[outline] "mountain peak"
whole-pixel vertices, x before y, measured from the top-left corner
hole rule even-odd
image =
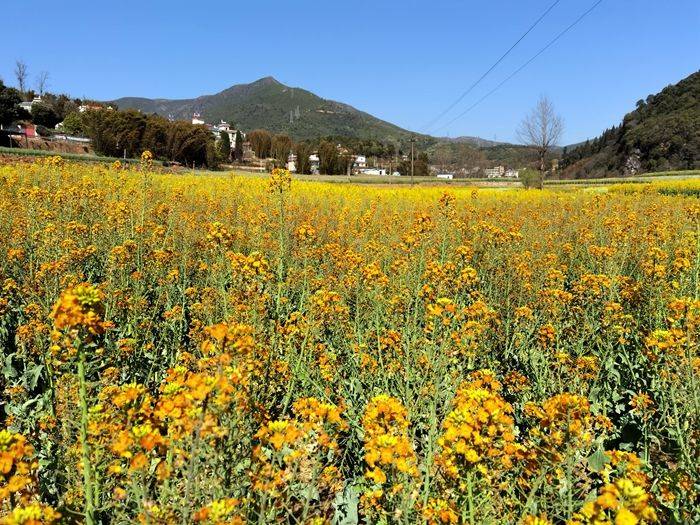
[[[256,81],[252,82],[252,84],[263,85],[282,85],[279,81],[272,76],[266,76]]]

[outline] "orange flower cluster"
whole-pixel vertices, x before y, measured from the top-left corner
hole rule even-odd
[[[525,404],[525,412],[528,416],[536,419],[536,423],[530,430],[530,439],[539,450],[542,457],[555,464],[561,462],[570,450],[586,450],[594,438],[593,429],[595,420],[590,410],[590,404],[586,397],[565,393],[551,397],[539,405],[532,403]]]
[[[365,476],[372,484],[372,488],[363,495],[365,505],[380,511],[386,499],[394,497],[405,489],[405,485],[418,476],[417,460],[413,445],[408,434],[409,423],[406,409],[398,399],[385,395],[374,396],[366,406],[362,421],[364,436],[364,457],[367,468]]]
[[[295,487],[312,486],[323,496],[312,513],[317,518],[328,515],[331,510],[328,497],[342,488],[342,479],[339,471],[335,464],[339,451],[338,437],[347,429],[347,424],[342,418],[342,411],[334,405],[322,402],[314,398],[302,398],[295,402],[293,408],[296,417],[271,421],[262,425],[255,435],[258,444],[253,449],[254,464],[251,473],[252,486],[255,490],[268,495],[273,500],[273,507],[279,507],[285,493],[296,504],[308,506],[308,493],[294,491]],[[284,512],[284,508],[276,508],[280,512]]]
[[[289,191],[291,188],[292,177],[290,171],[283,169],[274,169],[271,174],[268,183],[268,192],[282,194]]]
[[[616,525],[643,525],[657,522],[657,515],[650,503],[650,496],[644,489],[629,479],[622,478],[601,488],[596,499],[587,503],[568,521],[568,525],[606,525],[614,523]]]
[[[193,518],[195,522],[205,525],[242,525],[246,522],[240,514],[240,508],[241,500],[234,498],[228,498],[215,500],[195,513]]]
[[[4,429],[0,431],[0,525],[50,525],[59,521],[61,515],[51,507],[36,501],[37,480],[36,475],[39,464],[34,455],[34,450],[23,435]]]
[[[34,480],[33,475],[39,464],[33,459],[34,453],[33,447],[28,444],[24,435],[13,433],[5,429],[0,431],[0,501],[4,501],[16,496],[20,497],[25,496],[29,493]]]
[[[103,333],[106,326],[102,319],[104,314],[103,295],[101,291],[92,285],[83,283],[65,291],[55,305],[51,314],[56,328],[60,330],[76,330],[83,329],[91,335],[97,335]]]
[[[453,402],[454,408],[446,417],[443,423],[443,433],[437,442],[441,449],[436,458],[436,463],[448,478],[463,479],[467,473],[473,470],[490,477],[496,477],[500,472],[513,468],[513,461],[518,458],[521,448],[515,441],[513,413],[513,409],[500,395],[501,385],[490,370],[483,370],[472,374],[471,379],[459,388]]]
[[[443,498],[431,498],[422,508],[422,515],[425,521],[430,525],[451,525],[460,523],[460,518],[453,503]]]

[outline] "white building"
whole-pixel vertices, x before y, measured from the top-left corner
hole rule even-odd
[[[438,173],[437,176],[438,179],[451,180],[455,179],[454,178],[454,174],[450,173]]]
[[[380,176],[385,176],[388,174],[387,173],[386,169],[380,168],[365,168],[359,170],[359,173],[363,175]]]
[[[519,170],[509,169],[505,171],[504,177],[509,178],[519,178]]]
[[[309,156],[310,170],[312,174],[318,174],[320,169],[320,159],[318,155],[319,154],[314,153]]]
[[[354,159],[353,167],[356,169],[361,170],[366,168],[367,167],[367,163],[366,156],[362,155],[356,155]]]
[[[490,179],[495,178],[500,178],[504,176],[506,169],[502,166],[497,166],[493,168],[488,168],[484,170],[486,177]]]
[[[22,102],[18,105],[23,109],[24,109],[28,112],[31,112],[33,105],[42,102],[42,100],[41,96],[34,97],[33,101],[27,102]]]
[[[286,168],[288,170],[291,172],[296,173],[297,169],[296,167],[297,157],[295,154],[291,153],[288,157]]]
[[[87,103],[89,104],[83,104],[78,107],[78,112],[83,113],[89,110],[96,111],[102,110],[104,109],[109,110],[113,110],[113,106],[104,106],[97,104],[93,104]],[[40,102],[40,96],[38,101],[35,98],[35,101]]]
[[[232,129],[230,124],[228,122],[221,120],[219,124],[211,125],[206,124],[199,116],[199,114],[194,114],[192,121],[193,124],[205,124],[213,134],[216,140],[220,140],[222,133],[226,133],[229,137],[230,148],[233,152],[236,148],[237,142],[238,130]],[[245,134],[241,133],[242,140],[245,140]]]
[[[192,119],[192,124],[195,125],[204,125],[205,123],[205,121],[201,119],[201,115],[198,113],[194,113]]]

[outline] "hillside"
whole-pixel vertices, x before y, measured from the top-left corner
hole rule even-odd
[[[700,70],[674,85],[668,86],[659,93],[638,101],[636,109],[626,115],[621,124],[605,131],[600,137],[573,148],[568,148],[563,156],[562,165],[564,176],[575,178],[584,178],[629,175],[642,172],[700,168]]]
[[[325,136],[344,136],[365,139],[404,142],[410,138],[410,132],[343,103],[324,99],[304,89],[288,87],[270,76],[249,84],[235,85],[221,92],[192,99],[173,100],[126,97],[113,101],[121,109],[137,109],[145,113],[153,113],[181,120],[190,120],[193,113],[199,113],[208,122],[217,122],[221,119],[231,122],[245,131],[263,128],[275,133],[286,133],[296,140],[307,139]]]
[[[496,146],[505,144],[507,143],[484,139],[479,137],[467,136],[461,136],[457,137],[439,137],[439,142],[452,143],[460,143],[469,144],[480,148],[484,148]]]

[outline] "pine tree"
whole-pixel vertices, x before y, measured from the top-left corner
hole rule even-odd
[[[217,155],[220,161],[225,162],[229,160],[231,152],[231,146],[230,141],[229,134],[225,132],[221,132],[219,141],[217,143]]]

